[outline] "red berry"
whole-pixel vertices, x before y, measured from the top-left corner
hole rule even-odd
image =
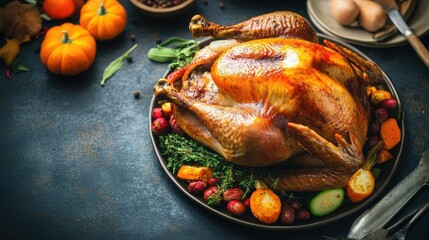
[[[206,187],[206,183],[203,181],[193,181],[195,182],[190,182],[188,186],[188,192],[189,192],[196,195],[201,194],[205,191]]]
[[[392,98],[390,98],[382,100],[379,104],[380,107],[390,110],[392,110],[396,108],[398,104],[397,100],[396,100]]]
[[[369,133],[372,134],[378,134],[380,130],[381,124],[378,122],[372,122],[370,125],[369,129]]]
[[[295,216],[298,220],[303,221],[307,220],[309,219],[311,214],[310,213],[307,209],[301,208],[296,211]]]
[[[245,206],[241,201],[237,200],[232,200],[228,202],[227,206],[227,210],[234,215],[239,216],[244,214],[246,210],[246,208]]]
[[[208,186],[212,187],[210,186],[218,186],[216,185],[220,184],[220,179],[218,178],[210,178],[210,180],[209,178],[207,182]]]
[[[156,135],[162,135],[168,133],[170,129],[170,126],[168,122],[165,118],[156,118],[152,123],[152,132]]]
[[[249,197],[244,200],[244,204],[247,209],[250,209],[250,197]]]
[[[229,188],[225,190],[222,195],[223,200],[227,202],[234,200],[241,200],[243,198],[244,192],[241,188]]]
[[[370,136],[369,136],[367,141],[367,145],[370,149],[374,147],[380,140],[379,140],[378,136],[372,135]]]
[[[383,108],[378,108],[377,110],[376,108],[375,114],[376,120],[377,122],[382,123],[388,119],[389,118],[389,114],[387,110]]]
[[[220,196],[216,196],[218,193],[218,188],[217,186],[213,186],[211,187],[210,187],[204,191],[204,195],[203,196],[206,203],[209,203],[209,200],[211,203],[211,204],[216,206],[220,205],[221,201],[222,200]],[[217,199],[215,198],[218,197]],[[211,199],[212,201],[210,201]]]
[[[295,212],[294,208],[293,208],[288,204],[283,204],[282,210],[281,212],[280,219],[281,223],[285,225],[289,225],[293,223],[295,219]]]
[[[153,119],[164,118],[164,113],[162,109],[163,108],[153,108],[152,113],[152,117]]]
[[[289,199],[287,203],[295,210],[296,210],[300,209],[303,205],[304,204],[300,201],[296,199]]]

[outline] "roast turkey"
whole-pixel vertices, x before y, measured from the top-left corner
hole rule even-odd
[[[206,35],[217,37],[237,39],[224,48],[215,48],[209,45],[198,52],[181,77],[172,79],[160,79],[154,88],[154,92],[157,97],[166,99],[174,104],[173,113],[179,125],[190,137],[217,152],[228,161],[241,166],[263,168],[269,172],[269,176],[264,180],[280,179],[276,187],[281,190],[300,191],[311,191],[343,186],[351,175],[364,163],[362,149],[366,140],[368,125],[368,105],[364,91],[365,85],[381,83],[382,77],[381,70],[373,63],[363,59],[349,50],[331,42],[325,41],[326,46],[319,43],[315,32],[304,18],[292,12],[275,12],[253,18],[233,26],[223,26],[211,23],[198,14],[191,21],[190,28],[195,37]],[[306,163],[306,159],[318,159],[322,163],[317,166],[288,167],[281,163],[293,157]]]

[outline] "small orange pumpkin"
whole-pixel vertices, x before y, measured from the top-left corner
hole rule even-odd
[[[96,40],[108,40],[113,38],[117,36],[124,31],[127,23],[127,16],[125,8],[121,5],[119,1],[115,0],[90,0],[82,6],[79,21],[80,25],[87,29]]]
[[[61,25],[53,27],[47,32],[41,46],[40,53],[40,57],[43,64],[48,70],[55,74],[66,75],[70,76],[78,74],[89,68],[94,63],[96,52],[96,42],[93,36],[85,29],[79,25],[75,25],[70,23],[65,23]]]

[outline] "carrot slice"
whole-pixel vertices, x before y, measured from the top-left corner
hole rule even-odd
[[[186,165],[182,165],[179,169],[178,174],[177,172],[177,177],[183,180],[195,181],[198,180],[207,181],[208,179],[212,177],[213,170],[211,168],[205,167],[194,166]]]
[[[396,119],[394,118],[390,118],[381,124],[380,131],[380,136],[385,145],[385,149],[389,150],[396,146],[400,141],[401,139],[401,132]]]

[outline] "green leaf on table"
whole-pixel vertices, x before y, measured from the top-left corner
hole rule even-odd
[[[25,0],[25,2],[32,4],[37,4],[37,1],[35,0]]]
[[[104,69],[102,78],[101,83],[102,86],[104,86],[106,81],[114,75],[122,66],[124,62],[130,53],[138,47],[138,45],[136,44],[128,50],[122,55],[113,61]]]
[[[26,72],[30,70],[29,67],[26,66],[18,63],[15,60],[11,65],[10,67],[11,71],[17,73],[22,72]]]

